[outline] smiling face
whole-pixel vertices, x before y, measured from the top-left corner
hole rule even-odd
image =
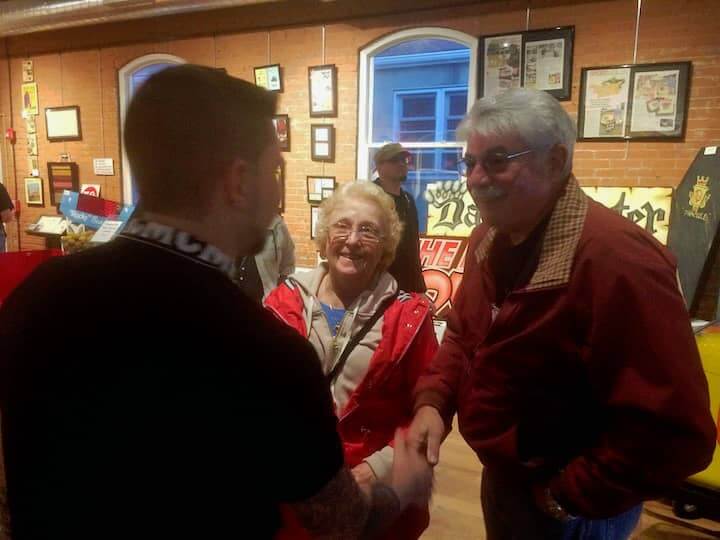
[[[374,203],[365,199],[349,198],[335,208],[328,217],[329,229],[325,246],[325,255],[328,261],[329,269],[333,282],[338,283],[348,280],[353,280],[355,285],[368,288],[377,272],[383,253],[383,237],[385,232],[381,209]],[[376,240],[371,237],[378,236]]]

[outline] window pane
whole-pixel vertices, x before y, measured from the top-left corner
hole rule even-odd
[[[417,117],[421,116],[428,117],[435,117],[435,95],[431,95],[429,96],[405,96],[401,97],[402,105],[401,115],[406,118],[409,117]]]
[[[448,94],[449,102],[449,116],[462,116],[465,114],[467,105],[467,92],[463,92],[461,93],[454,93]]]
[[[373,57],[372,122],[371,141],[384,142],[395,140],[416,141],[455,140],[447,137],[449,131],[446,122],[448,113],[463,115],[466,107],[462,102],[467,94],[470,50],[464,45],[446,39],[417,39],[404,42],[384,50]],[[407,130],[400,128],[400,121],[419,118],[427,119],[434,118],[434,126],[413,137]],[[452,103],[446,96],[446,92],[453,92]]]

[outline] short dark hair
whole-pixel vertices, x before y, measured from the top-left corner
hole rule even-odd
[[[218,69],[204,66],[186,64],[167,68],[150,77],[136,93],[129,106],[125,120],[124,141],[133,176],[137,184],[144,210],[171,213],[181,212],[192,217],[204,215],[211,191],[206,185],[218,178],[238,156],[254,164],[275,135],[269,126],[276,107],[276,96],[253,84],[230,76]]]

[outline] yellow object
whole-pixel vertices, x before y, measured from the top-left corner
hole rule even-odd
[[[710,397],[710,404],[713,417],[717,424],[720,413],[720,323],[716,323],[701,331],[696,337],[697,344],[699,349],[704,370],[708,381]],[[712,462],[705,470],[693,476],[689,480],[693,483],[709,488],[720,491],[720,446],[716,444]]]

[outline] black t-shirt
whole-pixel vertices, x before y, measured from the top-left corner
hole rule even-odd
[[[404,225],[403,233],[396,252],[395,258],[387,271],[397,280],[400,289],[409,292],[425,292],[426,288],[422,274],[422,269],[420,264],[419,243],[419,226],[416,206],[411,196],[402,189],[400,195],[389,194],[394,200],[399,219]],[[381,187],[379,179],[374,182]]]
[[[4,185],[0,182],[0,212],[10,209],[14,208],[12,201]],[[4,223],[0,219],[0,235],[4,235],[5,233]]]
[[[222,270],[229,270],[230,260],[215,249],[173,229],[133,221],[122,236],[103,246],[45,263],[14,292],[0,310],[0,400],[9,499],[15,539],[64,538],[271,538],[280,524],[278,503],[304,499],[318,492],[342,467],[343,455],[331,399],[312,346],[240,292]]]

